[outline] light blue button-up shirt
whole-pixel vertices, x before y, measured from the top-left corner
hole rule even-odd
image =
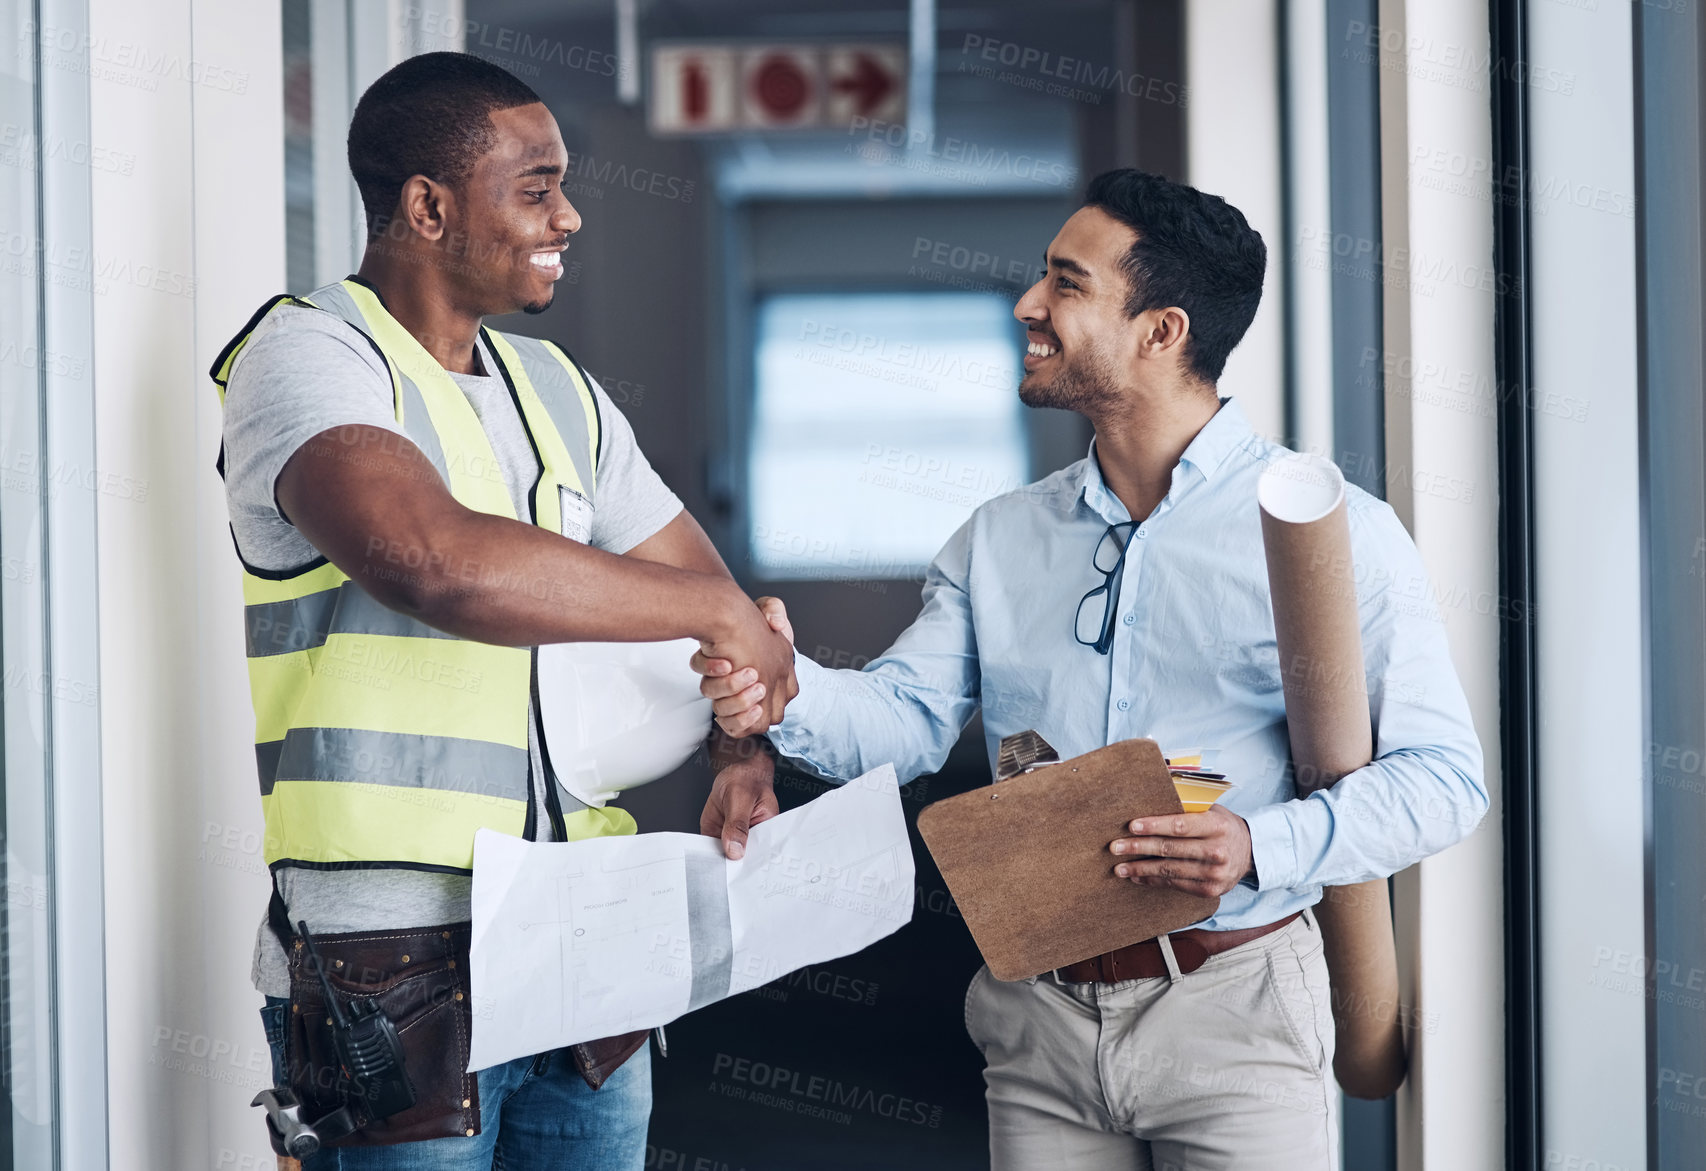
[[[988,501],[951,538],[926,573],[921,614],[888,651],[861,671],[831,670],[798,655],[799,694],[770,736],[780,751],[842,780],[891,761],[903,780],[937,769],[979,706],[992,770],[1000,738],[1034,728],[1066,758],[1132,737],[1154,737],[1165,751],[1218,747],[1215,767],[1237,785],[1221,801],[1249,823],[1257,879],[1225,894],[1208,930],[1262,926],[1317,902],[1322,887],[1382,878],[1455,843],[1475,827],[1488,807],[1480,747],[1448,649],[1439,604],[1413,543],[1387,504],[1349,486],[1348,509],[1377,759],[1328,789],[1299,800],[1291,777],[1283,695],[1256,495],[1258,476],[1284,449],[1255,435],[1237,403],[1228,398],[1175,466],[1167,496],[1131,535],[1117,600],[1111,654],[1101,655],[1073,635],[1078,600],[1104,580],[1091,561],[1106,526],[1131,519],[1123,503],[1105,486],[1095,453],[1034,484]]]

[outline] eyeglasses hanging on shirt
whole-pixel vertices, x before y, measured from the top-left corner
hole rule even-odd
[[[1075,637],[1079,643],[1093,648],[1098,654],[1110,654],[1115,621],[1115,605],[1125,558],[1136,521],[1127,521],[1109,525],[1098,542],[1092,560],[1094,569],[1105,576],[1103,583],[1087,592],[1080,601],[1075,619]]]

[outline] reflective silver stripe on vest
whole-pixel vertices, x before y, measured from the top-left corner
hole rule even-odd
[[[262,797],[271,794],[277,773],[280,754],[284,744],[283,740],[256,743],[255,750]]]
[[[450,483],[449,467],[436,430],[432,425],[428,409],[415,383],[399,371],[396,375],[401,385],[404,404],[404,429],[410,439],[434,466],[448,487]]]
[[[335,282],[314,290],[304,299],[317,306],[332,312],[343,318],[365,334],[364,316],[341,282]]]
[[[580,394],[570,373],[540,340],[504,332],[502,337],[511,344],[522,361],[526,372],[568,450],[586,495],[596,503],[596,486],[587,416]]]
[[[305,300],[319,308],[334,313],[360,332],[380,355],[400,385],[403,402],[403,428],[408,437],[432,463],[448,486],[449,480],[448,464],[419,388],[390,361],[368,332],[366,320],[358,306],[340,282],[313,291]]]
[[[566,817],[594,807],[582,801],[567,790],[553,776],[552,781],[557,785],[555,790],[559,805],[559,811]]]
[[[280,741],[256,745],[262,796],[270,795],[277,782],[300,781],[346,782],[477,794],[525,803],[530,795],[528,751],[486,741],[356,729],[326,728],[294,728]]]
[[[331,633],[346,633],[442,639],[455,638],[418,620],[385,607],[350,580],[337,587],[298,598],[245,606],[247,653],[253,659],[322,647]]]

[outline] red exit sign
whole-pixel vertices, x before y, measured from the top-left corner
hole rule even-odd
[[[895,122],[904,121],[908,56],[903,44],[780,44],[676,43],[655,46],[651,56],[649,123],[654,135],[676,135],[754,130],[845,128],[857,118]]]

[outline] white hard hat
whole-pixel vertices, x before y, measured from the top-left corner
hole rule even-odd
[[[712,724],[711,701],[699,694],[700,677],[688,664],[699,643],[694,639],[644,643],[559,643],[538,648],[538,704],[541,728],[551,766],[561,784],[580,801],[598,806],[621,792],[658,779],[682,765],[703,744]]]

